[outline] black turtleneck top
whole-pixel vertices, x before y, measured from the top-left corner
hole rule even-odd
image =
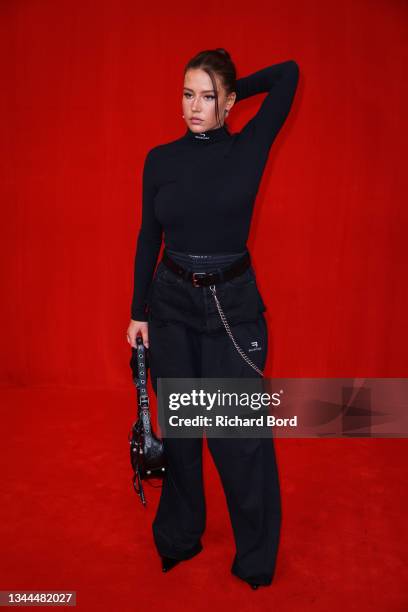
[[[298,64],[293,60],[288,60],[262,69],[236,81],[236,102],[256,94],[268,92],[254,118],[250,119],[239,133],[230,133],[227,125],[196,134],[188,128],[182,137],[174,141],[156,146],[148,151],[144,162],[142,196],[142,221],[137,240],[134,264],[134,285],[131,309],[131,319],[147,322],[146,300],[161,246],[163,232],[165,246],[175,251],[206,254],[217,253],[237,253],[245,250],[249,232],[254,203],[270,148],[290,110],[298,82]]]

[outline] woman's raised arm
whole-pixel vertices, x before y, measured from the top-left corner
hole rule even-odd
[[[236,102],[260,93],[267,93],[259,109],[253,118],[249,120],[241,131],[257,138],[262,143],[269,147],[273,142],[289,113],[298,84],[299,74],[298,64],[293,60],[287,60],[259,70],[245,77],[237,79]]]

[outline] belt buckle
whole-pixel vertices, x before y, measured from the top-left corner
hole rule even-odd
[[[192,275],[192,282],[194,287],[199,287],[203,285],[197,284],[198,281],[197,276],[204,276],[204,278],[207,274],[204,272],[193,272]]]

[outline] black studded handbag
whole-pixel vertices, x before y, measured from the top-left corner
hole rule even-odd
[[[139,335],[136,339],[137,348],[132,347],[132,356],[130,362],[130,366],[132,370],[133,380],[137,390],[137,401],[138,405],[137,418],[129,431],[128,438],[130,445],[130,458],[133,471],[133,486],[145,507],[147,503],[143,487],[142,480],[151,481],[158,478],[163,479],[166,473],[167,463],[165,458],[163,441],[156,436],[153,430],[151,422],[147,389],[148,356],[142,339]],[[153,486],[160,486],[152,483],[148,482]]]

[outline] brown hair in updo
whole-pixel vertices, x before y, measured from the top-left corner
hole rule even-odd
[[[218,124],[221,124],[219,115],[218,92],[214,74],[218,75],[228,95],[236,89],[236,69],[229,53],[223,48],[217,48],[213,50],[205,50],[198,53],[185,65],[184,74],[191,68],[197,69],[198,68],[207,72],[211,80],[215,94],[215,111]]]

